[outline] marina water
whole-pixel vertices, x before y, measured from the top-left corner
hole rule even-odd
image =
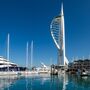
[[[18,75],[14,76],[0,76],[0,90],[90,90],[90,77],[83,77],[72,75],[63,74],[58,76],[56,75],[57,76],[53,75],[55,76],[45,75],[40,75],[24,76],[16,76]]]

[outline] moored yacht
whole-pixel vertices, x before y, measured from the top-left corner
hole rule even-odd
[[[1,56],[0,57],[0,75],[13,75],[20,74],[21,71],[25,71],[26,69],[26,67],[21,67],[16,64],[9,61]]]
[[[50,67],[47,66],[43,63],[41,63],[41,67],[37,68],[38,74],[50,74]]]

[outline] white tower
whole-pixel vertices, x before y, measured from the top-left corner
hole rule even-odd
[[[68,61],[65,54],[65,32],[64,19],[63,7],[63,3],[61,6],[61,14],[53,19],[51,23],[50,30],[51,28],[51,34],[54,41],[58,50],[58,65],[60,66],[65,65],[63,66],[68,65],[69,62]]]

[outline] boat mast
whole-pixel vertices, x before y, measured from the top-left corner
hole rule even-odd
[[[10,36],[8,32],[7,43],[7,59],[9,62],[9,52],[10,46],[9,48],[10,40]]]
[[[7,41],[7,55],[8,67],[8,72],[9,70],[9,62],[10,54],[9,56],[10,46],[10,36],[8,32]]]
[[[26,48],[26,68],[28,68],[28,50],[29,52],[28,47],[29,45],[27,41]]]
[[[31,43],[31,69],[33,66],[33,40]]]

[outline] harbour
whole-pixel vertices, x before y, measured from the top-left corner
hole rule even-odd
[[[90,14],[88,13],[88,9],[90,9],[88,3],[90,1],[85,1],[81,2],[77,0],[74,1],[70,0],[70,2],[63,0],[54,0],[53,2],[49,0],[33,1],[35,0],[15,0],[13,1],[0,1],[0,55],[0,90],[90,90],[90,57],[89,52],[90,54],[90,43],[89,45],[90,39],[90,33],[89,29],[90,27],[89,23]],[[89,55],[89,56],[88,58],[87,55]],[[85,18],[82,17],[84,16]]]
[[[8,77],[4,76],[0,76],[0,90],[41,90],[39,89],[47,90],[45,89],[52,90],[73,90],[71,89],[76,90],[81,90],[79,89],[84,90],[90,90],[90,86],[89,85],[90,81],[90,77],[80,77],[73,75],[64,74],[57,76],[44,75],[40,75],[24,76],[21,77],[15,76]]]

